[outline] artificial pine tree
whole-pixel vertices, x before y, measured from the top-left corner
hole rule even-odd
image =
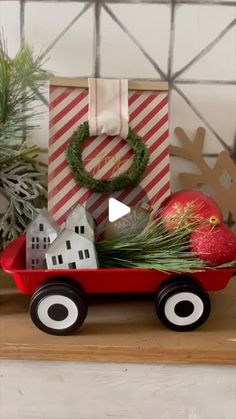
[[[0,249],[8,242],[24,232],[26,226],[35,216],[36,212],[44,205],[46,198],[46,181],[45,170],[38,158],[39,146],[27,146],[27,138],[30,131],[37,126],[36,120],[40,116],[35,106],[35,101],[38,97],[38,93],[43,87],[48,75],[42,68],[42,58],[34,56],[32,49],[27,45],[22,45],[14,58],[8,56],[5,38],[1,36],[0,41],[0,201],[5,204],[0,206]]]

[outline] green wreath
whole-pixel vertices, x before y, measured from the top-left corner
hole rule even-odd
[[[128,187],[137,186],[143,177],[149,160],[149,154],[146,146],[140,137],[130,128],[127,138],[125,140],[134,152],[134,155],[131,167],[121,174],[108,180],[101,180],[93,178],[85,169],[83,166],[82,157],[82,146],[85,141],[90,138],[89,127],[88,121],[80,125],[76,132],[73,134],[71,142],[67,149],[67,160],[75,179],[75,182],[95,192],[102,193],[112,193]]]

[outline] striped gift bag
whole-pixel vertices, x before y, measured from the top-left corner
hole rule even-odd
[[[63,223],[68,214],[77,203],[84,204],[94,217],[100,230],[103,226],[108,217],[108,197],[88,190],[75,183],[74,179],[67,162],[65,152],[70,141],[72,135],[79,125],[88,119],[88,96],[87,81],[83,79],[71,79],[54,77],[51,81],[50,88],[50,127],[49,150],[49,165],[48,208],[51,214],[59,224]],[[162,200],[170,194],[170,181],[168,135],[168,99],[167,84],[163,82],[141,81],[129,81],[129,107],[130,125],[147,145],[150,155],[149,165],[139,186],[122,190],[111,196],[129,206],[138,204],[143,201],[148,201],[154,210],[158,208]],[[108,179],[119,174],[130,166],[132,159],[132,152],[125,142],[121,138],[103,135],[90,138],[85,144],[83,150],[83,159],[86,170],[96,178]]]

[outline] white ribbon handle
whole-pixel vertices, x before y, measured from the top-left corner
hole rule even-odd
[[[129,129],[128,93],[128,80],[104,79],[88,79],[89,89],[89,122],[90,136],[104,134],[114,136],[118,135],[123,138],[127,137]]]

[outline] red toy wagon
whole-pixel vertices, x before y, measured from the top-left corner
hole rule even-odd
[[[191,274],[185,274],[167,273],[155,270],[133,269],[101,269],[67,270],[25,270],[25,237],[21,236],[6,247],[2,254],[1,261],[4,271],[12,273],[18,288],[21,292],[31,295],[30,312],[32,320],[38,328],[45,332],[56,335],[64,335],[69,334],[80,327],[84,321],[87,314],[87,306],[86,295],[91,294],[128,293],[153,293],[155,297],[155,305],[157,316],[164,325],[171,329],[179,331],[189,331],[201,326],[207,319],[211,310],[211,306],[208,291],[215,291],[224,289],[236,271],[230,268],[220,269],[209,269]]]

